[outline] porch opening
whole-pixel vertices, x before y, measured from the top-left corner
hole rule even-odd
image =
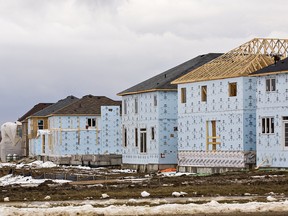
[[[219,145],[221,144],[220,140],[220,136],[217,136],[216,124],[216,120],[212,120],[210,121],[206,121],[206,151],[213,150],[211,151],[216,151],[217,149],[217,145]],[[212,145],[212,149],[210,149],[210,145]]]

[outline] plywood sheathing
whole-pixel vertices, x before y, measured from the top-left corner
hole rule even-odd
[[[288,39],[272,39],[256,38],[234,49],[203,65],[198,68],[191,71],[185,75],[173,81],[172,84],[177,84],[194,82],[212,80],[230,78],[235,77],[246,76],[254,72],[270,65],[274,63],[274,56],[278,56],[282,59],[287,57],[288,51]]]

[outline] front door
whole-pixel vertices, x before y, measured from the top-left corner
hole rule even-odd
[[[140,131],[140,153],[146,153],[147,151],[147,137],[146,128],[141,128]]]

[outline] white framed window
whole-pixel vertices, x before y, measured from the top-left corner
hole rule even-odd
[[[274,78],[267,78],[266,81],[266,91],[269,92],[275,92],[276,90],[276,79]]]
[[[261,119],[262,125],[262,134],[274,134],[274,117],[264,117]]]

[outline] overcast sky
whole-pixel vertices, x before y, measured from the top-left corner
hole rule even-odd
[[[122,99],[115,94],[142,81],[199,55],[211,52],[226,52],[256,37],[265,37],[288,38],[288,0],[163,0],[0,0],[0,124],[9,121],[15,121],[39,102],[55,102],[70,95],[81,97],[88,94],[99,95],[105,95],[113,99]]]

